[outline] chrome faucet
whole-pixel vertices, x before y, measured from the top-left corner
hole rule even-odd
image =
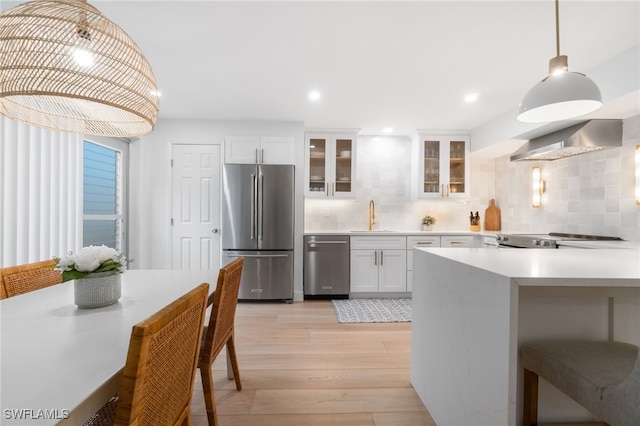
[[[375,205],[373,200],[370,200],[369,206],[368,219],[368,230],[371,231],[375,223],[374,218],[375,220]]]

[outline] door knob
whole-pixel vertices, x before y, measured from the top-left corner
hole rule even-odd
[[[212,228],[211,231],[212,233],[217,234],[219,231],[219,229],[217,228]]]

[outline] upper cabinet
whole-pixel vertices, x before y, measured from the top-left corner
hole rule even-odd
[[[469,194],[469,174],[470,170],[469,157],[469,136],[463,135],[430,135],[418,133],[413,137],[417,161],[414,186],[417,198],[427,198],[452,199],[467,198]]]
[[[295,140],[293,137],[239,136],[225,138],[225,163],[242,164],[295,164]]]
[[[306,180],[305,195],[310,197],[335,198],[346,198],[353,197],[355,188],[355,174],[356,134],[317,134],[306,134]]]

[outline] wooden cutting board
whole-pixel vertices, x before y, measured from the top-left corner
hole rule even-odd
[[[487,231],[496,231],[500,230],[501,223],[500,220],[500,209],[495,206],[495,199],[490,199],[490,205],[485,211],[485,216],[484,229]]]

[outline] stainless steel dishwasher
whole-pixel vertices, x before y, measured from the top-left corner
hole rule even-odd
[[[348,297],[350,286],[350,243],[349,236],[325,234],[321,235],[308,235],[304,237],[304,292],[305,298],[320,297],[330,297],[335,298]]]

